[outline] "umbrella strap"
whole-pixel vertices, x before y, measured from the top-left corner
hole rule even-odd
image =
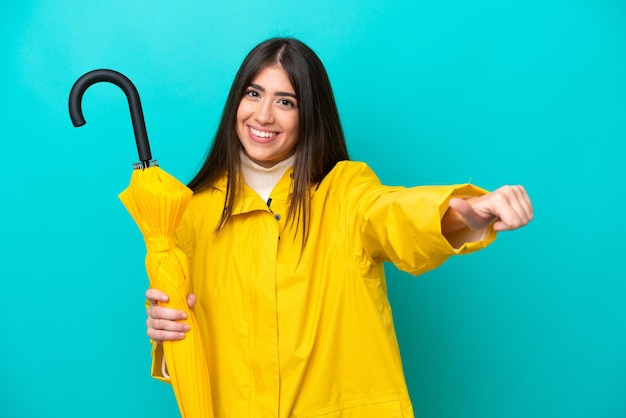
[[[176,243],[174,237],[145,237],[144,239],[146,246],[147,252],[162,252],[171,250],[176,248]]]

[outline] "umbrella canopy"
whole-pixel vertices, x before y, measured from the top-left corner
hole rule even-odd
[[[159,305],[183,311],[187,314],[186,323],[191,327],[183,340],[163,342],[164,354],[174,391],[182,418],[212,418],[213,413],[210,382],[204,347],[193,312],[189,309],[186,300],[189,290],[189,265],[186,255],[176,246],[174,234],[193,192],[172,176],[161,169],[152,159],[138,93],[132,82],[122,74],[111,70],[95,70],[78,78],[71,91],[69,101],[70,115],[75,126],[85,125],[81,107],[82,96],[89,86],[100,81],[106,81],[117,85],[125,92],[128,99],[139,154],[141,162],[136,164],[129,185],[119,196],[121,200],[137,224],[144,237],[147,250],[145,264],[151,287],[161,290],[169,296],[169,302],[159,302]]]
[[[147,252],[145,263],[151,286],[168,294],[170,301],[158,305],[185,311],[187,315],[186,321],[190,328],[183,340],[163,342],[165,359],[182,417],[213,417],[212,408],[210,383],[203,344],[193,312],[187,306],[186,297],[189,292],[189,265],[186,255],[175,244],[174,233],[193,192],[172,176],[156,166],[147,168],[139,167],[133,171],[129,186],[119,196],[144,236]]]

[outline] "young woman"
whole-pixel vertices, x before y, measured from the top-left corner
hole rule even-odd
[[[328,75],[315,52],[297,40],[281,38],[264,41],[249,53],[235,77],[214,142],[204,165],[188,186],[195,192],[177,234],[177,243],[189,256],[193,294],[189,298],[207,351],[216,417],[412,417],[413,412],[405,381],[386,290],[383,263],[390,260],[400,269],[416,275],[436,267],[451,256],[480,249],[492,242],[497,231],[512,230],[526,225],[533,217],[532,206],[523,186],[506,186],[490,193],[470,185],[402,188],[383,186],[365,163],[350,162]],[[155,344],[153,374],[166,379],[159,342],[184,338],[187,329],[181,312],[157,306],[168,297],[157,289],[148,289],[148,334]]]

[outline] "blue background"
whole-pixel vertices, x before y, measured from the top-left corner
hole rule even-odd
[[[536,220],[524,230],[500,235],[495,245],[480,253],[452,259],[441,268],[415,279],[388,266],[389,289],[409,387],[417,416],[437,418],[564,417],[626,417],[626,287],[621,246],[625,231],[623,196],[626,131],[626,4],[620,0],[336,1],[138,1],[3,1],[0,7],[0,190],[1,253],[0,272],[0,417],[174,417],[179,413],[170,387],[149,377],[149,344],[145,333],[143,243],[136,227],[116,196],[126,186],[137,155],[125,98],[119,88],[103,82],[90,88],[82,100],[87,126],[73,129],[67,110],[67,98],[74,80],[91,69],[112,68],[129,76],[140,92],[153,154],[165,169],[186,182],[197,170],[215,130],[232,79],[245,54],[259,42],[274,35],[296,36],[310,45],[324,61],[333,83],[352,158],[368,162],[386,184],[418,185],[471,182],[492,189],[503,184],[524,184],[535,202]]]

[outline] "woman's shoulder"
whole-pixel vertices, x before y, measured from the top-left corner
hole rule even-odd
[[[369,167],[367,163],[361,161],[345,160],[343,161],[339,161],[328,174],[328,176],[343,176],[348,174],[357,175],[363,172],[372,172],[371,168]]]
[[[356,181],[373,181],[378,182],[377,176],[366,162],[347,160],[338,162],[325,178],[324,181],[328,180],[333,183],[337,182],[350,183]]]
[[[381,188],[381,182],[368,164],[358,161],[340,161],[335,166],[314,189],[318,196],[333,196],[341,200],[353,198],[360,195],[366,191]]]
[[[206,217],[212,212],[221,213],[225,198],[225,188],[223,188],[218,185],[209,186],[199,191],[194,192],[185,210],[185,218],[198,220]]]
[[[194,212],[200,211],[204,212],[207,208],[216,206],[222,207],[225,197],[225,191],[219,188],[210,186],[200,191],[194,192],[189,202],[187,211]]]
[[[227,182],[227,177],[224,175],[213,182],[213,183],[203,187],[202,189],[194,192],[191,201],[190,205],[201,205],[205,202],[212,199],[219,198],[223,199],[226,194]]]
[[[187,237],[186,239],[195,236],[195,232],[200,230],[208,223],[213,229],[217,224],[223,208],[225,193],[218,188],[214,187],[209,187],[200,191],[194,192],[184,211],[182,218],[177,231],[179,238]]]

